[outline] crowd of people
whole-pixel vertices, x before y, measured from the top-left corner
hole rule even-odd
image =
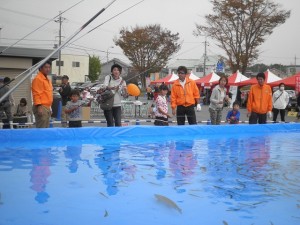
[[[197,124],[195,109],[201,112],[200,95],[199,90],[195,82],[189,78],[186,66],[180,66],[177,70],[179,78],[175,81],[170,91],[168,86],[164,84],[155,86],[154,90],[149,85],[146,89],[148,101],[154,99],[154,103],[151,110],[155,118],[154,125],[159,126],[167,126],[169,118],[176,117],[177,125],[185,125],[186,118],[190,125]],[[265,124],[268,117],[276,123],[279,113],[281,122],[285,121],[286,108],[289,103],[289,95],[285,90],[285,84],[281,83],[278,90],[273,93],[270,86],[265,84],[265,73],[258,73],[256,77],[258,83],[251,86],[247,100],[247,115],[249,118],[249,124]],[[47,128],[52,114],[51,107],[53,100],[53,89],[51,81],[47,77],[51,70],[51,62],[45,62],[39,69],[38,73],[32,82],[32,86],[33,106],[32,111],[35,117],[36,125],[37,128]],[[228,106],[232,104],[233,108],[226,116],[226,121],[230,124],[239,124],[240,114],[239,110],[241,103],[239,98],[232,103],[231,95],[226,88],[228,81],[227,76],[221,76],[218,84],[213,88],[209,98],[209,108],[210,120],[212,125],[220,125],[224,107]],[[104,114],[108,127],[121,127],[121,98],[128,96],[126,82],[122,77],[122,67],[115,63],[111,68],[111,74],[107,75],[101,88],[112,92],[113,103],[110,109],[104,109]],[[62,110],[61,119],[62,127],[82,127],[82,114],[83,96],[81,96],[79,91],[71,89],[68,76],[64,75],[62,81],[59,91],[62,101]],[[10,93],[0,104],[0,112],[6,116],[1,120],[5,123],[12,121],[14,116],[26,116],[30,111],[28,108],[26,99],[22,98],[12,114],[12,108],[14,105],[14,101]],[[10,78],[0,79],[0,97],[9,91]],[[169,102],[171,107],[171,112],[167,111]],[[300,106],[300,94],[297,100]]]

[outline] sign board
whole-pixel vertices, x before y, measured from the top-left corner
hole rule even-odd
[[[296,81],[295,88],[296,93],[299,93],[300,91],[300,76],[296,76],[296,80],[295,83]]]
[[[224,72],[225,63],[224,63],[222,59],[219,59],[217,63],[216,70],[216,72]]]

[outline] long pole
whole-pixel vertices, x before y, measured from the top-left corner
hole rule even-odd
[[[85,36],[98,28],[109,21],[120,15],[134,7],[141,3],[145,1],[146,0],[142,0],[133,5],[129,7],[115,15],[103,22],[97,26],[93,28],[86,33],[74,40],[69,44],[71,44],[84,37]]]
[[[19,82],[6,93],[0,98],[0,102],[2,101],[19,86],[33,73],[30,73],[34,71],[37,69],[53,56],[55,54],[60,50],[70,41],[77,35],[85,28],[95,19],[101,14],[110,6],[117,0],[112,0],[107,6],[102,9],[90,19],[82,26],[72,35],[62,44],[45,58],[38,63],[28,69],[16,77],[15,79],[20,76],[26,73],[27,73]]]
[[[4,53],[7,50],[17,44],[21,41],[25,39],[27,37],[47,24],[52,21],[56,18],[62,14],[66,12],[77,5],[84,1],[85,0],[82,0],[78,2],[72,6],[62,12],[58,15],[50,19],[37,28],[26,35],[14,43],[4,49],[0,52],[0,55]]]

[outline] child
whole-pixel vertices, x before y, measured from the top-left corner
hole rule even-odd
[[[20,103],[18,105],[14,114],[14,116],[27,116],[27,113],[29,113],[27,105],[27,102],[25,98],[21,98],[20,101]]]
[[[239,104],[238,102],[234,102],[233,105],[233,110],[229,111],[227,115],[226,120],[227,120],[229,124],[238,124],[239,122],[240,115],[239,108]]]
[[[82,116],[82,111],[81,107],[83,103],[83,101],[79,100],[80,95],[79,91],[75,90],[72,90],[71,93],[71,101],[68,101],[66,106],[65,113],[68,114],[69,126],[70,127],[82,127],[82,122],[81,124]]]
[[[156,119],[155,120],[154,125],[159,126],[168,126],[168,118],[170,118],[173,116],[169,114],[168,113],[168,107],[167,103],[166,94],[168,93],[168,89],[167,85],[162,84],[159,88],[159,94],[156,99],[155,102],[156,107],[155,116]]]

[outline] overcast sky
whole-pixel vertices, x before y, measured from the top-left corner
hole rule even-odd
[[[208,13],[212,12],[212,6],[209,0],[145,0],[145,1],[121,15],[106,23],[96,30],[78,40],[71,46],[65,49],[64,52],[78,54],[98,54],[105,63],[106,59],[106,52],[109,51],[109,59],[116,58],[129,62],[123,54],[121,49],[114,45],[113,39],[117,37],[119,32],[122,27],[129,27],[137,25],[145,25],[157,23],[170,30],[174,33],[179,33],[183,44],[181,49],[176,55],[172,56],[170,63],[177,58],[182,59],[196,59],[201,57],[204,52],[204,37],[196,37],[192,34],[195,29],[195,23],[205,24],[204,16]],[[48,1],[42,0],[0,0],[0,26],[1,30],[0,37],[0,45],[8,45],[32,31],[49,19],[78,2],[80,0],[52,0]],[[281,4],[283,9],[291,10],[291,17],[282,25],[276,28],[273,33],[260,48],[261,53],[257,62],[266,64],[277,63],[281,63],[287,65],[294,64],[296,55],[298,66],[300,63],[300,33],[299,29],[300,15],[300,0],[273,0],[277,3]],[[102,1],[98,0],[85,0],[62,16],[67,19],[63,22],[62,35],[68,37],[72,34],[91,17],[111,1],[106,0]],[[21,41],[21,46],[30,47],[52,48],[58,41],[58,23],[51,22],[38,31],[28,37],[26,41]],[[80,33],[78,37],[120,12],[141,0],[117,0],[86,29]],[[209,43],[207,50],[209,55],[214,54],[222,54],[226,56],[213,40],[208,39]]]

